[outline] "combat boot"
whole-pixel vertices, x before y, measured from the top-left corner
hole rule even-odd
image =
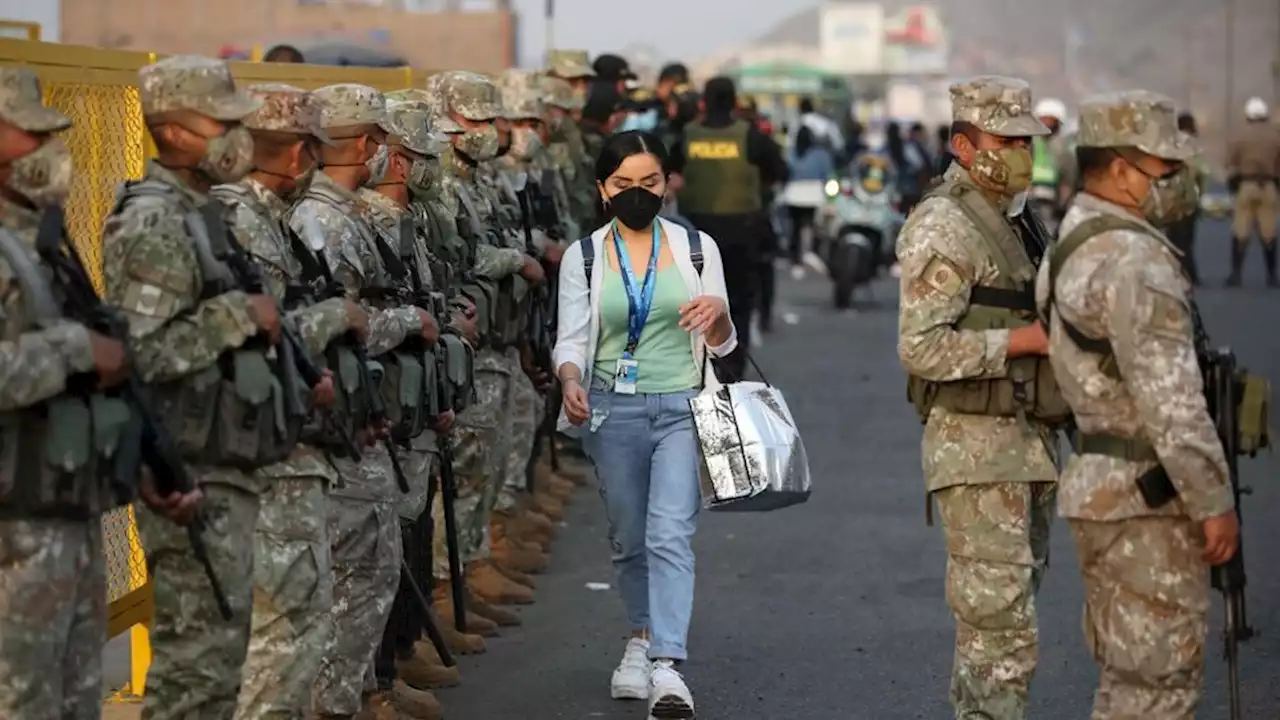
[[[1232,241],[1231,256],[1231,269],[1230,274],[1225,284],[1228,287],[1240,287],[1243,278],[1241,278],[1246,246],[1245,242],[1238,238]]]
[[[559,467],[554,472],[559,478],[566,480],[579,487],[585,487],[591,483],[592,470],[589,462],[580,462],[562,456],[559,460]],[[548,461],[542,460],[539,465],[546,463],[548,468],[550,468]]]
[[[456,616],[452,600],[452,595],[447,585],[445,593],[434,593],[433,607],[440,622],[453,628]],[[466,629],[469,634],[485,637],[498,637],[498,625],[487,618],[471,612],[466,612]]]
[[[469,591],[465,601],[468,613],[489,619],[501,627],[516,627],[522,624],[520,616],[509,610],[488,604]]]
[[[413,688],[404,682],[397,680],[390,696],[393,707],[404,717],[412,718],[416,720],[443,720],[444,715],[442,706],[431,692]]]
[[[517,604],[522,605],[534,603],[533,592],[529,588],[509,580],[503,576],[487,561],[478,561],[470,564],[466,572],[468,588],[481,599],[488,603],[500,605]]]
[[[455,687],[462,683],[458,667],[446,667],[430,642],[418,641],[414,646],[413,654],[406,658],[396,658],[397,676],[412,687],[422,690]]]
[[[502,567],[517,571],[522,574],[538,574],[545,572],[549,564],[549,557],[541,551],[541,547],[535,544],[525,543],[513,537],[503,536],[492,542],[492,549],[493,557]]]
[[[507,579],[531,589],[536,589],[536,584],[532,577],[506,566],[496,555],[493,558],[493,566]]]
[[[355,720],[399,720],[397,711],[393,703],[390,691],[378,691],[364,696],[361,709],[355,716]]]
[[[1274,241],[1270,244],[1263,244],[1263,250],[1266,273],[1266,283],[1269,288],[1275,288],[1280,286],[1277,277],[1277,246]]]
[[[564,504],[554,497],[537,489],[530,497],[530,504],[531,508],[555,522],[563,521],[564,513]]]
[[[557,473],[552,470],[548,464],[538,463],[535,467],[535,488],[558,500],[563,504],[567,504],[576,488],[575,484],[569,480],[559,477]]]
[[[550,520],[532,511],[515,508],[503,511],[494,511],[492,516],[495,524],[500,525],[502,529],[502,535],[506,537],[513,537],[524,542],[529,542],[539,545],[544,552],[549,549],[550,544],[555,535],[555,526]]]

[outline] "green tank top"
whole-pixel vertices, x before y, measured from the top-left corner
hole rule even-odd
[[[694,363],[689,333],[679,327],[679,307],[689,301],[689,291],[675,263],[658,271],[651,309],[634,354],[638,367],[637,392],[643,394],[659,394],[686,391],[700,386],[699,370]],[[601,378],[613,378],[626,345],[629,307],[626,290],[619,270],[606,263],[603,269],[604,280],[601,291],[599,336],[595,356],[594,375]],[[643,268],[637,281],[643,283]]]

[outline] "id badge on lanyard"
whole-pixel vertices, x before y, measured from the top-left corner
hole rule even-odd
[[[660,251],[660,230],[656,221],[653,228],[653,246],[643,283],[638,283],[616,225],[613,229],[613,237],[621,274],[628,301],[628,332],[625,350],[617,362],[614,381],[614,392],[626,395],[636,395],[639,376],[639,365],[634,356],[637,347],[651,308],[656,285],[657,263]]]

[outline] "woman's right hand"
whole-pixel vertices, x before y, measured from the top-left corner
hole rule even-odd
[[[567,418],[574,426],[581,426],[587,421],[589,414],[588,394],[578,380],[571,380],[562,384],[563,408]]]

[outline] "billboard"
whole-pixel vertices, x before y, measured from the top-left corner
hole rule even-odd
[[[883,26],[883,73],[895,75],[922,75],[945,74],[948,68],[949,50],[948,34],[937,11],[932,5],[919,4],[904,8],[894,15],[885,19]]]
[[[828,3],[820,8],[820,51],[824,67],[829,72],[844,75],[878,74],[882,72],[882,53],[884,34],[884,13],[882,5],[870,3]]]

